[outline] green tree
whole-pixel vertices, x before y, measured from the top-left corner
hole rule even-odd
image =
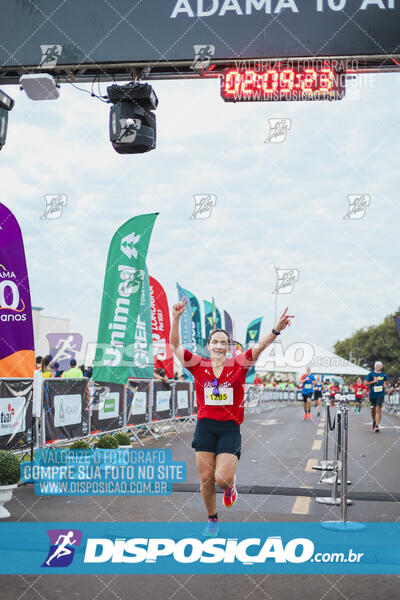
[[[384,370],[388,375],[390,379],[400,377],[400,341],[397,331],[394,316],[400,314],[400,307],[396,313],[386,316],[383,322],[377,325],[357,330],[352,336],[343,340],[337,342],[334,346],[335,353],[342,357],[355,363],[371,371],[375,361],[380,360],[384,366]]]

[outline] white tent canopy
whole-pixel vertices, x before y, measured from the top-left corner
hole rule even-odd
[[[368,374],[367,370],[342,358],[327,350],[315,344],[308,342],[300,341],[291,343],[284,348],[281,341],[276,341],[262,353],[255,366],[256,373],[262,374],[268,372],[295,373],[300,374],[304,373],[307,366],[311,367],[312,373],[328,374],[333,375],[357,375],[364,376]]]

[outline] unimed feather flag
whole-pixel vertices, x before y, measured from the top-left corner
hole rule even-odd
[[[152,213],[135,217],[129,220],[121,226],[113,236],[109,250],[106,269],[93,374],[93,379],[96,381],[126,384],[128,378],[132,375],[134,364],[135,342],[135,331],[140,332],[137,326],[140,304],[146,273],[146,257],[153,227],[158,213]]]
[[[29,283],[27,270],[22,235],[19,225],[13,214],[7,207],[0,203],[0,342],[0,377],[32,377],[35,369],[34,337],[33,332],[32,312]]]

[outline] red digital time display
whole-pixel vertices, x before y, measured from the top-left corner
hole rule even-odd
[[[223,73],[221,80],[221,95],[224,100],[233,102],[240,101],[271,101],[294,100],[337,100],[343,98],[345,91],[345,75],[343,71],[337,71],[330,65],[324,64],[320,66],[309,66],[301,65],[293,67],[237,68],[226,69]]]

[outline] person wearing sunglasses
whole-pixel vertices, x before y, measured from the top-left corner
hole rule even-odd
[[[210,333],[207,345],[210,356],[209,360],[194,354],[180,345],[179,321],[186,308],[186,297],[173,306],[170,339],[171,348],[178,359],[193,375],[198,410],[196,427],[192,444],[196,452],[196,462],[200,477],[202,498],[208,513],[208,523],[204,531],[205,536],[216,536],[218,532],[218,520],[215,483],[224,491],[223,505],[228,508],[233,506],[237,498],[235,475],[241,452],[241,439],[240,426],[244,418],[244,388],[247,370],[254,365],[262,351],[273,342],[283,329],[290,325],[290,320],[294,315],[287,315],[288,307],[284,311],[274,329],[248,350],[231,358],[227,357],[232,342],[227,331],[220,329],[215,329]]]

